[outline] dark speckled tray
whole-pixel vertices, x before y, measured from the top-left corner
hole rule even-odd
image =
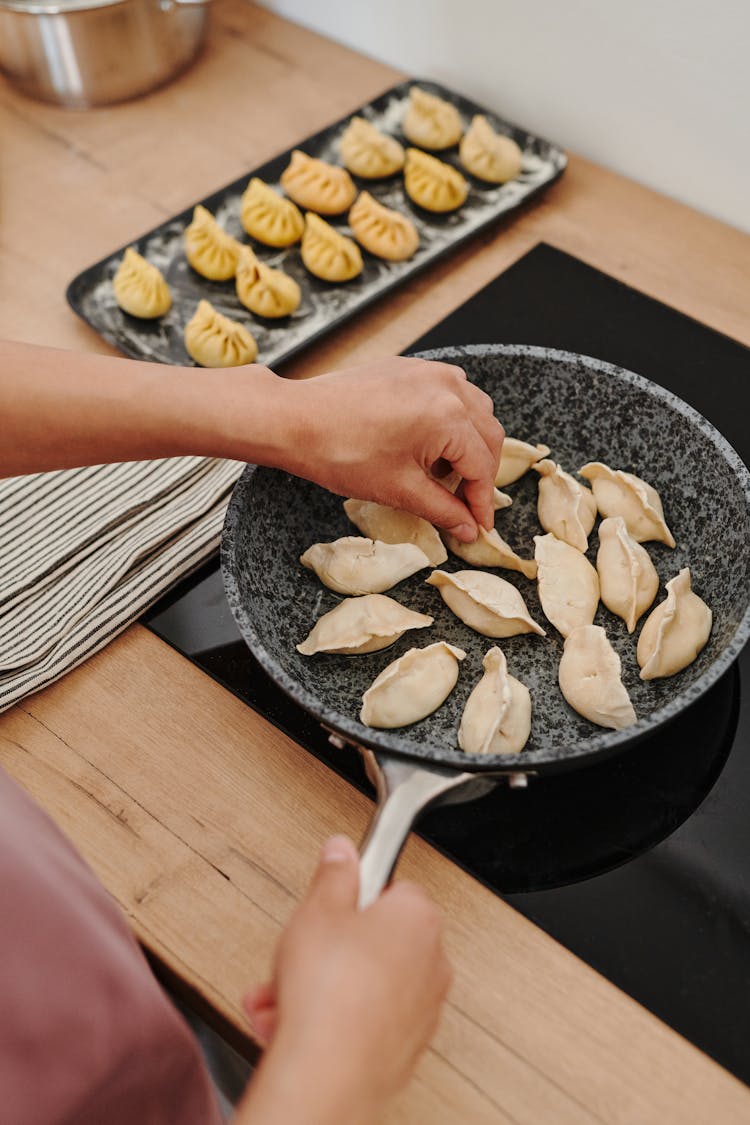
[[[341,120],[294,145],[315,157],[339,164],[338,141],[355,112],[406,143],[399,129],[411,85],[417,84],[457,105],[467,127],[473,114],[484,113],[495,129],[513,136],[525,153],[521,176],[501,186],[489,186],[464,173],[471,184],[468,199],[458,211],[447,215],[432,215],[413,205],[406,195],[401,175],[378,181],[354,180],[383,203],[409,214],[419,229],[421,244],[413,259],[400,263],[383,262],[363,251],[364,269],[360,277],[344,284],[329,284],[313,277],[303,267],[297,246],[279,251],[255,243],[244,233],[240,221],[240,198],[250,177],[255,175],[275,186],[290,157],[290,149],[200,201],[233,236],[251,244],[260,259],[293,275],[302,288],[302,303],[293,316],[274,321],[254,316],[238,302],[233,282],[210,282],[191,270],[183,253],[183,231],[190,221],[194,205],[129,243],[164,272],[174,298],[169,314],[153,322],[127,315],[116,305],[111,282],[125,248],[121,248],[79,274],[68,286],[67,297],[72,309],[112,345],[135,358],[180,365],[193,364],[183,345],[183,331],[200,298],[207,298],[221,312],[246,324],[259,344],[259,362],[274,367],[369,304],[525,202],[561,175],[568,161],[561,148],[506,121],[477,104],[431,81],[405,81]],[[459,167],[457,146],[439,156]],[[348,233],[345,216],[331,220],[336,228]]]

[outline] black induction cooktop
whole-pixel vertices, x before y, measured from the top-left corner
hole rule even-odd
[[[525,791],[498,786],[479,800],[427,812],[418,830],[439,849],[746,1083],[750,1083],[750,760],[750,707],[741,687],[750,683],[750,645],[735,666],[699,701],[663,731],[611,761],[569,774],[534,779]],[[540,244],[418,341],[411,350],[454,344],[506,342],[542,345],[588,354],[631,369],[673,390],[713,422],[749,462],[750,350],[545,244]],[[217,561],[212,561],[158,604],[145,621],[159,635],[357,787],[371,793],[357,753],[333,749],[317,724],[273,685],[242,643],[225,600]]]

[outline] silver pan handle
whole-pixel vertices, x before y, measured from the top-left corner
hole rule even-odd
[[[367,772],[377,791],[377,807],[361,846],[359,908],[363,909],[375,901],[389,881],[407,837],[418,814],[439,796],[474,779],[475,775],[436,768],[425,768],[404,760],[377,753],[370,750],[363,750]]]

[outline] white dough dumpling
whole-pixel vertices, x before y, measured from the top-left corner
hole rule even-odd
[[[363,723],[372,727],[388,729],[406,726],[417,722],[433,712],[442,704],[454,688],[458,678],[459,663],[466,655],[463,650],[441,641],[422,649],[414,648],[387,666],[378,676],[364,694],[360,718]]]
[[[403,124],[403,133],[412,144],[432,150],[441,150],[455,145],[461,137],[463,130],[461,118],[457,108],[449,102],[414,85],[410,90],[409,104]]]
[[[642,628],[637,645],[637,659],[641,668],[640,679],[645,680],[671,676],[687,667],[697,656],[707,643],[712,628],[712,610],[691,588],[690,568],[684,568],[666,584],[667,598],[652,611]]]
[[[337,592],[348,595],[360,595],[383,592],[420,570],[431,565],[427,555],[415,545],[410,543],[390,544],[368,538],[348,536],[329,543],[317,543],[310,547],[300,558],[302,565],[313,570],[327,587]]]
[[[600,589],[596,570],[580,551],[551,534],[534,537],[536,560],[538,564],[538,590],[543,613],[564,638],[578,627],[592,624],[599,603]]]
[[[483,659],[484,675],[472,691],[465,706],[459,728],[458,737],[459,746],[464,752],[472,754],[517,754],[524,748],[529,737],[531,725],[531,698],[527,687],[508,673],[505,655],[498,647],[492,647]]]
[[[597,509],[595,498],[591,490],[582,485],[553,461],[544,458],[531,466],[540,476],[538,498],[538,517],[543,529],[582,552],[587,551],[588,537],[594,525]]]
[[[597,556],[597,565],[602,601],[611,612],[623,619],[630,634],[634,631],[637,621],[653,602],[658,591],[659,581],[656,570],[646,550],[629,533],[624,519],[620,516],[604,518],[598,529],[599,545]]]
[[[295,647],[302,655],[313,655],[317,653],[342,654],[367,654],[384,649],[396,641],[408,630],[429,627],[434,622],[432,617],[412,611],[386,595],[380,594],[372,594],[345,599],[334,608],[320,617],[306,639]]]
[[[631,701],[621,679],[621,661],[608,639],[603,627],[592,625],[586,625],[573,630],[566,639],[558,673],[560,689],[568,704],[585,718],[597,725],[612,729],[622,729],[636,722],[637,717]]]
[[[390,544],[413,543],[424,552],[432,566],[441,565],[448,557],[437,530],[428,521],[408,512],[396,509],[370,501],[347,499],[343,505],[346,514],[364,536]]]
[[[475,115],[469,128],[461,140],[459,152],[462,164],[471,174],[488,183],[501,184],[518,176],[522,166],[522,153],[517,143],[510,137],[495,131],[483,115]]]
[[[630,533],[638,542],[659,541],[671,548],[675,548],[675,541],[665,521],[662,502],[656,490],[642,479],[630,473],[612,469],[600,462],[589,462],[579,470],[580,475],[591,482],[597,507],[602,518],[622,516]]]
[[[482,567],[498,567],[521,573],[527,578],[532,579],[537,575],[537,564],[534,559],[526,560],[517,555],[495,529],[488,531],[479,525],[477,539],[472,543],[463,542],[447,531],[441,532],[444,543],[454,555],[473,566]]]
[[[426,581],[438,588],[445,603],[458,618],[475,631],[483,635],[495,638],[503,638],[526,633],[533,633],[544,636],[545,632],[531,617],[521,595],[513,585],[496,575],[481,571],[468,570],[451,573],[435,570]]]
[[[506,436],[503,443],[500,461],[495,480],[495,486],[500,489],[520,479],[534,464],[547,456],[550,451],[549,447],[543,444],[533,445],[523,441]]]

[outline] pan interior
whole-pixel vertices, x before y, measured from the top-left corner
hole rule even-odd
[[[425,584],[426,570],[406,580],[387,593],[407,606],[436,618],[432,628],[404,635],[391,649],[363,656],[302,656],[294,649],[321,615],[341,601],[297,560],[310,544],[358,533],[343,513],[342,499],[317,486],[275,470],[248,469],[237,486],[227,515],[222,552],[227,597],[246,641],[269,673],[295,699],[354,742],[466,769],[564,768],[581,756],[606,755],[658,728],[702,695],[739,653],[749,630],[750,557],[750,476],[733,450],[708,423],[674,396],[640,377],[599,361],[541,348],[499,345],[450,349],[424,354],[462,365],[471,379],[495,399],[497,414],[509,435],[551,446],[550,456],[569,472],[594,459],[640,475],[659,490],[677,546],[673,551],[658,542],[645,544],[661,579],[657,603],[664,598],[663,583],[690,565],[694,588],[710,605],[715,619],[708,645],[690,667],[675,677],[646,683],[639,679],[635,648],[643,618],[632,635],[601,603],[594,622],[603,625],[622,662],[623,677],[640,722],[626,731],[604,731],[579,716],[567,705],[556,684],[563,640],[542,614],[535,583],[507,570],[496,572],[520,590],[534,619],[547,629],[547,636],[524,635],[496,642],[472,632],[446,608],[437,589]],[[421,647],[443,638],[466,651],[455,691],[435,714],[412,726],[394,731],[374,731],[358,722],[362,693],[386,665],[415,645]],[[457,729],[466,699],[482,673],[482,657],[494,642],[503,647],[511,673],[528,685],[532,699],[532,735],[522,755],[469,759],[457,749]],[[533,535],[542,533],[536,514],[537,475],[532,472],[506,489],[513,497],[513,507],[496,514],[497,530],[522,557],[533,557]],[[441,570],[465,570],[467,565],[451,555]],[[595,563],[598,541],[596,527],[589,540],[588,558]]]

